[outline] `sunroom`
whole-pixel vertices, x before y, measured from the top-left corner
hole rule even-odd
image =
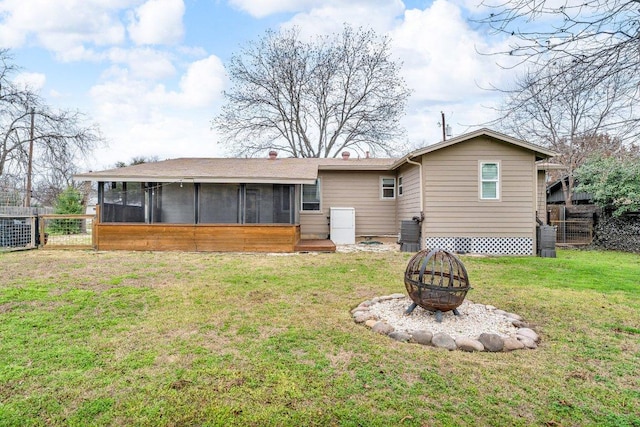
[[[143,164],[99,172],[77,175],[76,179],[98,182],[98,215],[94,239],[99,250],[161,250],[293,252],[300,239],[299,211],[303,202],[302,187],[313,188],[317,178],[317,165],[313,162],[300,162],[293,159],[174,159],[161,162]],[[310,194],[307,190],[305,202],[309,202]]]

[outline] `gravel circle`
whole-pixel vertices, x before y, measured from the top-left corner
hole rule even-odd
[[[442,322],[436,322],[435,314],[418,306],[413,311],[411,315],[404,315],[405,310],[413,303],[411,299],[406,297],[401,299],[391,299],[379,302],[370,306],[369,311],[379,319],[384,321],[398,330],[410,333],[419,330],[428,330],[434,333],[443,332],[455,339],[459,337],[470,337],[475,338],[484,333],[493,333],[505,337],[515,337],[518,328],[514,326],[511,319],[482,304],[476,304],[466,299],[458,308],[460,315],[456,316],[450,311],[443,313]]]
[[[501,352],[522,349],[536,349],[541,338],[519,315],[502,310],[490,305],[478,304],[466,299],[457,309],[458,315],[451,311],[442,313],[441,321],[437,322],[435,313],[417,306],[410,315],[404,314],[413,302],[406,294],[397,293],[364,301],[351,310],[354,321],[365,325],[374,332],[386,335],[397,341],[414,343],[451,350]]]

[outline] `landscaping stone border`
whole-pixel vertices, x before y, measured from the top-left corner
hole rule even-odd
[[[410,331],[398,330],[384,319],[372,312],[371,308],[376,304],[392,300],[407,299],[407,305],[411,303],[407,296],[400,293],[377,297],[363,302],[350,311],[355,323],[364,325],[374,332],[386,335],[390,338],[400,342],[413,343],[452,351],[456,349],[469,352],[483,351],[488,352],[506,352],[523,349],[537,349],[540,337],[521,316],[514,313],[507,312],[490,305],[481,305],[494,316],[500,316],[513,325],[515,329],[513,336],[505,336],[495,333],[481,333],[474,337],[460,336],[454,338],[446,332],[434,332],[427,329],[422,329]]]

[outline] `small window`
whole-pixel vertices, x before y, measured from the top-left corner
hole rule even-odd
[[[498,200],[500,195],[499,192],[499,179],[500,175],[499,170],[499,163],[495,162],[482,162],[480,167],[481,183],[481,199],[486,200]]]
[[[391,177],[381,177],[381,199],[395,199],[395,188],[396,182],[395,178]]]
[[[403,194],[403,177],[401,176],[399,177],[398,178],[398,196],[402,196]]]
[[[303,184],[301,193],[302,199],[301,206],[303,211],[314,211],[316,212],[320,211],[320,181],[316,180],[315,184]]]

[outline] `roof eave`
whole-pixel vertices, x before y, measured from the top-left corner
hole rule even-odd
[[[423,155],[481,136],[486,136],[506,142],[529,150],[535,153],[537,160],[544,160],[556,156],[557,153],[540,146],[485,128],[482,128],[475,131],[442,141],[414,151],[406,155],[394,163],[390,169],[395,169],[405,163],[410,159],[414,159]]]
[[[207,183],[230,184],[314,184],[317,178],[268,177],[235,177],[231,178],[219,177],[198,177],[152,176],[121,176],[98,174],[100,175],[90,174],[78,174],[73,176],[73,179],[77,181],[117,182],[139,182],[188,183]]]
[[[319,165],[317,170],[347,171],[385,171],[390,170],[393,164],[391,163],[386,165]]]
[[[562,165],[557,163],[539,162],[540,163],[536,163],[536,168],[539,170],[560,170],[567,169],[566,165]]]

